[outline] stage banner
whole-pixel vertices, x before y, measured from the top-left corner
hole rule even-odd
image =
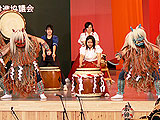
[[[24,0],[1,0],[0,3],[0,11],[7,10],[15,10],[21,13],[24,17],[26,21],[26,29],[27,33],[40,37],[45,34],[45,28],[47,24],[53,24],[55,36],[56,34],[59,38],[58,50],[58,54],[57,55],[60,61],[61,67],[62,67],[62,71],[64,71],[66,77],[70,69],[71,54],[71,50],[70,33],[70,0]]]

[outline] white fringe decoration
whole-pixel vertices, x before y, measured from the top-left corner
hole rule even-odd
[[[22,72],[23,68],[24,67],[18,66],[19,70],[18,71],[18,78],[20,82],[22,79],[21,80],[22,76]]]
[[[142,77],[138,75],[136,79],[136,81],[139,81],[140,77],[141,79]]]
[[[101,92],[105,92],[105,87],[103,77],[102,75],[100,79],[101,79],[101,87],[100,88]]]
[[[79,84],[79,91],[78,89],[79,93],[80,95],[81,93],[81,91],[84,90],[83,87],[83,82],[82,77],[80,77],[78,78]]]
[[[36,71],[39,72],[39,70],[37,66],[38,66],[37,62],[35,61],[34,60],[33,64],[35,68]]]
[[[74,77],[72,77],[72,87],[71,91],[73,92],[75,88],[74,83]]]
[[[7,68],[5,64],[3,59],[1,58],[0,57],[0,61],[5,68],[7,69]]]
[[[94,76],[94,84],[93,91],[95,94],[95,90],[97,89],[96,81],[97,83],[96,78],[96,76]]]
[[[14,77],[14,71],[13,64],[12,62],[11,66],[10,70],[11,68],[11,72],[10,76],[13,81],[14,79],[13,75]]]

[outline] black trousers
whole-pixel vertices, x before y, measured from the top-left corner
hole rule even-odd
[[[62,84],[65,85],[66,84],[65,79],[65,77],[60,66],[60,64],[57,56],[56,55],[55,61],[51,60],[42,61],[44,60],[42,58],[39,65],[39,67],[46,67],[50,64],[52,66],[56,67],[56,66],[60,68],[61,72],[62,80]]]

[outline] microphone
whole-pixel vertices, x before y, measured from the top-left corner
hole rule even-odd
[[[11,107],[11,111],[12,111],[14,115],[15,113],[13,109],[13,107]]]
[[[55,93],[54,96],[58,96],[62,98],[63,97],[65,96],[61,95]]]
[[[19,119],[14,110],[13,111],[13,107],[11,107],[11,110],[14,117],[18,120],[19,120]]]
[[[73,95],[76,97],[80,100],[80,98],[77,94]]]
[[[80,97],[76,94],[73,96],[78,97]]]
[[[85,120],[86,120],[85,117],[83,110],[82,104],[81,101],[80,96],[79,96],[76,94],[73,96],[77,97],[78,100],[81,108],[80,117],[81,115],[81,120],[82,120],[82,118]]]
[[[63,120],[65,120],[65,115],[67,119],[68,120],[69,120],[66,110],[65,105],[64,107],[63,99],[61,99],[65,96],[58,94],[55,93],[54,96],[58,96],[60,99],[64,110],[63,113]]]

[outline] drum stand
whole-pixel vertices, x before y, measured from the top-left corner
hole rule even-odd
[[[60,97],[64,111],[63,112],[63,120],[65,120],[65,115],[67,119],[68,120],[69,120],[65,107],[63,101],[62,97]]]
[[[83,119],[86,120],[85,117],[83,110],[82,104],[79,96],[75,95],[78,99],[80,104],[81,110],[80,115],[81,113],[81,120]]]

